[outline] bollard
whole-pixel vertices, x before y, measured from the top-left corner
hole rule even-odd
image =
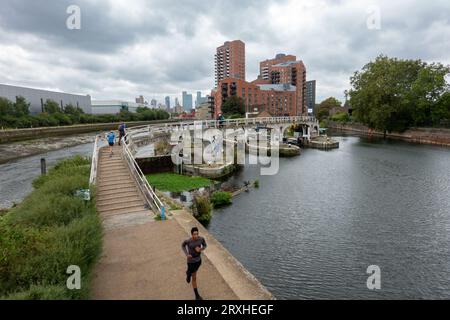
[[[41,158],[40,162],[41,164],[41,175],[45,175],[46,173],[46,160],[45,158]]]
[[[161,220],[165,220],[165,210],[164,206],[162,207],[161,208]]]

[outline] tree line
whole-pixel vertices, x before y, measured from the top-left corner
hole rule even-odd
[[[76,107],[71,104],[67,104],[62,109],[59,104],[51,99],[47,100],[43,106],[43,112],[36,114],[30,114],[30,105],[25,98],[18,96],[14,102],[0,96],[0,127],[5,128],[26,128],[37,127],[60,126],[78,124],[105,123],[125,121],[147,121],[168,119],[169,115],[166,111],[160,110],[150,109],[146,107],[141,107],[137,108],[136,113],[131,112],[127,110],[122,110],[116,114],[104,114],[100,115],[86,114],[80,107]]]
[[[429,63],[419,60],[398,59],[381,55],[364,66],[360,71],[356,71],[350,79],[351,89],[345,94],[350,97],[346,104],[352,111],[351,117],[346,109],[333,115],[329,114],[331,110],[339,110],[342,103],[332,97],[325,100],[319,105],[316,115],[320,120],[324,121],[329,119],[342,122],[352,121],[364,124],[373,129],[387,132],[394,131],[401,132],[411,127],[450,127],[450,87],[446,79],[450,73],[450,66],[445,66],[440,63]]]

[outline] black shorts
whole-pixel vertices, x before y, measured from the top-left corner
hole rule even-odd
[[[114,146],[114,142],[109,142],[109,146]]]
[[[197,272],[197,271],[199,268],[201,264],[201,259],[200,261],[192,263],[187,263],[188,271],[188,272],[192,274],[193,273]]]

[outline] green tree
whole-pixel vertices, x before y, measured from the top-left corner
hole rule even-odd
[[[49,114],[53,114],[61,112],[61,110],[60,105],[56,102],[52,100],[48,99],[47,99],[45,104],[44,105],[44,112],[48,113]]]
[[[330,110],[336,107],[341,107],[342,105],[340,101],[333,97],[329,97],[320,103],[319,106],[317,116],[319,120],[323,120],[328,118],[330,115]]]
[[[353,114],[356,120],[365,124],[372,128],[386,132],[391,131],[402,131],[411,126],[424,126],[439,123],[441,119],[436,119],[442,116],[441,111],[435,111],[436,108],[441,109],[442,97],[449,90],[444,77],[450,72],[450,68],[439,64],[428,64],[419,60],[403,60],[395,58],[391,58],[381,55],[374,61],[367,64],[353,75],[350,80],[352,88],[349,92],[350,98],[350,104],[353,110]]]
[[[26,100],[25,98],[21,96],[17,96],[16,98],[16,102],[13,104],[14,112],[14,116],[19,117],[28,116],[30,113],[30,109],[29,111],[30,104],[26,102]]]
[[[231,96],[226,99],[226,100],[222,105],[221,109],[223,114],[227,117],[232,115],[236,115],[238,114],[242,116],[245,115],[245,104],[244,100],[240,97],[235,96]]]

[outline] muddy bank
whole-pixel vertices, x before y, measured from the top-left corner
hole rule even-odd
[[[21,158],[44,153],[65,148],[94,142],[97,133],[89,133],[87,134],[81,134],[63,137],[50,137],[24,141],[20,142],[14,142],[6,144],[0,144],[0,164]]]

